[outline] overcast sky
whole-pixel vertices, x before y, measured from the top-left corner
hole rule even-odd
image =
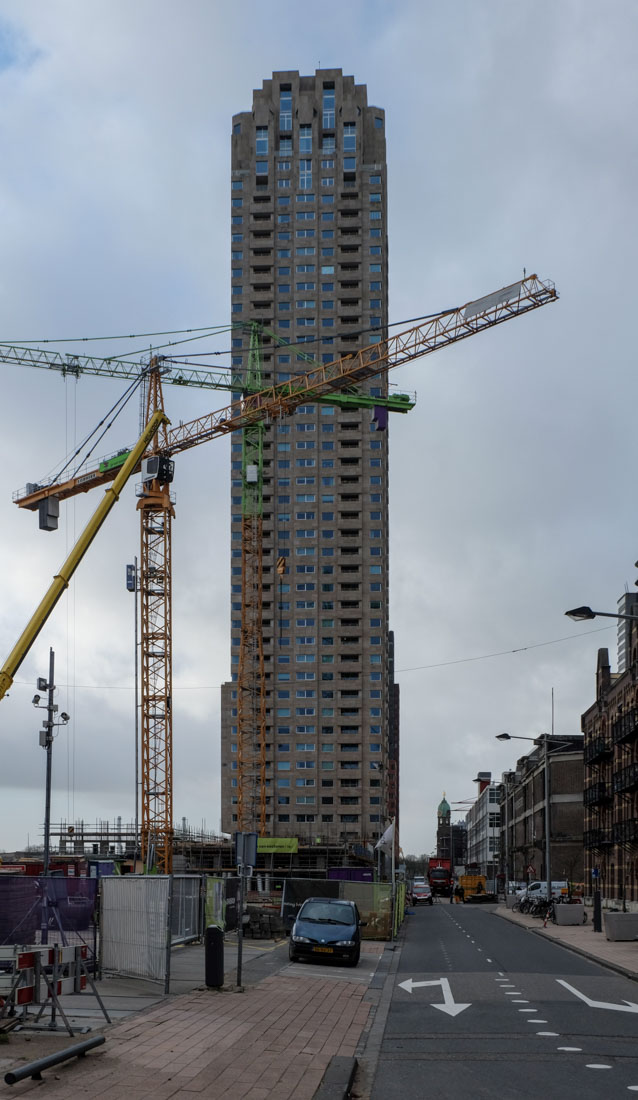
[[[474,797],[477,770],[499,777],[532,745],[496,742],[498,731],[529,737],[551,729],[554,694],[556,733],[579,733],[580,715],[593,700],[597,648],[606,645],[616,666],[615,623],[572,624],[562,613],[581,602],[609,612],[637,571],[635,303],[638,6],[634,0],[454,0],[356,0],[312,6],[288,1],[2,0],[0,13],[0,343],[135,335],[136,339],[54,344],[63,350],[140,356],[163,339],[142,334],[227,324],[229,317],[230,116],[251,107],[253,90],[275,70],[338,67],[368,86],[368,102],[386,110],[389,191],[390,319],[398,321],[462,304],[533,272],[556,283],[561,301],[396,371],[394,383],[417,392],[417,408],[391,424],[391,616],[401,693],[401,842],[405,852],[429,852],[435,844],[436,808],[444,790],[452,805]],[[53,820],[133,820],[133,602],[125,587],[125,566],[138,552],[138,519],[130,484],[0,705],[0,848],[11,849],[42,837],[45,755],[37,741],[42,712],[31,709],[36,677],[48,675],[49,646],[55,648],[58,704],[73,716],[54,744]],[[175,819],[219,829],[219,685],[229,677],[229,449],[220,439],[177,458],[174,537]],[[39,533],[36,517],[11,503],[14,490],[53,471],[118,398],[124,384],[99,377],[65,382],[59,374],[0,363],[2,433],[0,479],[0,661],[7,655],[98,499],[65,503],[58,533]],[[175,422],[223,406],[224,394],[167,388],[166,409]],[[139,431],[135,400],[98,451],[100,456],[132,443]],[[197,349],[226,351],[226,336]]]

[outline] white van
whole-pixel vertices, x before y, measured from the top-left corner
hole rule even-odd
[[[547,881],[532,881],[525,888],[517,891],[517,895],[520,899],[525,898],[533,899],[539,897],[547,897]],[[552,897],[559,898],[568,894],[568,884],[567,880],[557,880],[552,882]]]

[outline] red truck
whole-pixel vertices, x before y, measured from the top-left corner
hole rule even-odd
[[[428,873],[428,880],[433,895],[437,896],[450,897],[452,893],[453,885],[453,875],[451,867],[451,861],[445,858],[433,857],[430,861]]]

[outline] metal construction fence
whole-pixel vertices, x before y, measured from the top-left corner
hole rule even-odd
[[[171,946],[199,940],[203,933],[202,892],[203,877],[198,875],[150,876],[127,875],[122,877],[110,877],[101,879],[100,958],[101,969],[131,976],[157,980],[165,980]]]
[[[31,876],[1,874],[0,879],[0,945],[56,943],[65,946],[86,945],[90,960],[95,960],[97,937],[97,880],[88,878],[57,876]]]
[[[239,878],[232,876],[180,875],[169,876],[141,875],[109,876],[101,879],[0,875],[0,945],[41,944],[45,926],[48,944],[87,945],[90,957],[106,972],[159,981],[169,982],[171,947],[203,938],[206,927],[213,924],[230,933],[237,931],[239,920]],[[291,927],[298,909],[306,897],[321,896],[346,899],[356,902],[364,925],[362,932],[364,940],[390,940],[398,931],[404,914],[405,894],[403,884],[397,884],[393,913],[391,884],[334,879],[298,878],[276,878],[270,875],[257,875],[246,883],[244,922],[257,912],[255,933],[248,927],[245,934],[277,935]]]
[[[100,968],[109,972],[147,979],[163,980],[167,971],[167,955],[170,950],[170,876],[129,876],[101,879],[100,948]]]
[[[171,910],[171,941],[173,945],[190,942],[199,939],[201,935],[201,919],[202,877],[198,875],[174,875]]]

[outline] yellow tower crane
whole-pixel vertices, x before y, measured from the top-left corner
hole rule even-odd
[[[170,565],[170,462],[172,456],[216,437],[290,414],[299,405],[310,400],[320,400],[367,381],[396,367],[557,300],[554,284],[532,275],[464,306],[429,317],[423,324],[412,327],[331,363],[318,365],[284,383],[242,396],[225,408],[166,431],[160,441],[157,436],[158,421],[152,434],[156,438],[145,454],[130,452],[120,472],[107,462],[66,481],[36,488],[15,497],[19,506],[33,509],[49,497],[65,498],[113,480],[120,489],[125,468],[127,479],[146,458],[157,463],[147,467],[148,504],[141,503],[142,522],[150,543],[142,549],[143,583],[148,585],[147,637],[142,640],[147,666],[147,702],[150,717],[143,731],[143,760],[148,761],[142,776],[143,853],[147,859],[153,845],[159,872],[170,872],[172,864],[172,739],[170,679]],[[246,795],[259,775],[259,803],[265,805],[265,780],[257,765],[265,753],[265,724],[250,722],[238,727],[238,823],[241,830],[250,824]],[[6,693],[19,666],[55,604],[43,616],[44,599],[0,673],[0,698]],[[154,389],[151,385],[149,411],[154,403],[162,424],[160,372]],[[249,640],[262,626],[257,615],[251,615],[245,627]],[[257,539],[249,552],[258,558],[252,565],[259,569],[261,546]],[[260,682],[252,690],[260,698],[266,698],[262,669]],[[97,531],[80,551],[76,566]],[[157,591],[150,592],[154,577],[157,581]],[[179,363],[180,371],[190,364]]]

